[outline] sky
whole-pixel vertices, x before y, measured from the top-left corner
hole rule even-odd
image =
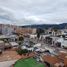
[[[67,0],[0,0],[0,23],[2,24],[6,24],[21,25],[25,25],[40,24],[54,24],[67,23]]]

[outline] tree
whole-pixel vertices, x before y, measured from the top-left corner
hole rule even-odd
[[[57,27],[53,27],[53,31],[56,32],[58,31],[58,28]]]
[[[29,52],[28,51],[28,50],[25,49],[21,50],[23,49],[18,49],[17,52],[19,55],[25,54],[24,55]]]
[[[19,37],[19,41],[23,41],[25,39],[22,37],[23,36]]]
[[[36,32],[37,34],[37,38],[39,39],[41,34],[44,33],[44,30],[40,28],[38,28]]]

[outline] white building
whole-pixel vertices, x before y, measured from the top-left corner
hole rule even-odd
[[[14,42],[9,42],[9,44],[13,47],[18,47],[20,45],[18,43]]]
[[[61,47],[66,47],[67,49],[67,40],[62,39],[64,38],[60,38],[55,42],[60,42],[61,43]]]
[[[4,25],[2,28],[2,34],[5,35],[11,35],[13,31],[13,28],[9,25]]]

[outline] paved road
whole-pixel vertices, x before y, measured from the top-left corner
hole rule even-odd
[[[9,67],[17,61],[18,60],[10,60],[12,61],[8,61],[0,62],[0,67]]]

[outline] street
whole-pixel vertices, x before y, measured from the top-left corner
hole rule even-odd
[[[17,61],[15,60],[10,60],[12,61],[8,61],[0,62],[0,67],[9,67]]]

